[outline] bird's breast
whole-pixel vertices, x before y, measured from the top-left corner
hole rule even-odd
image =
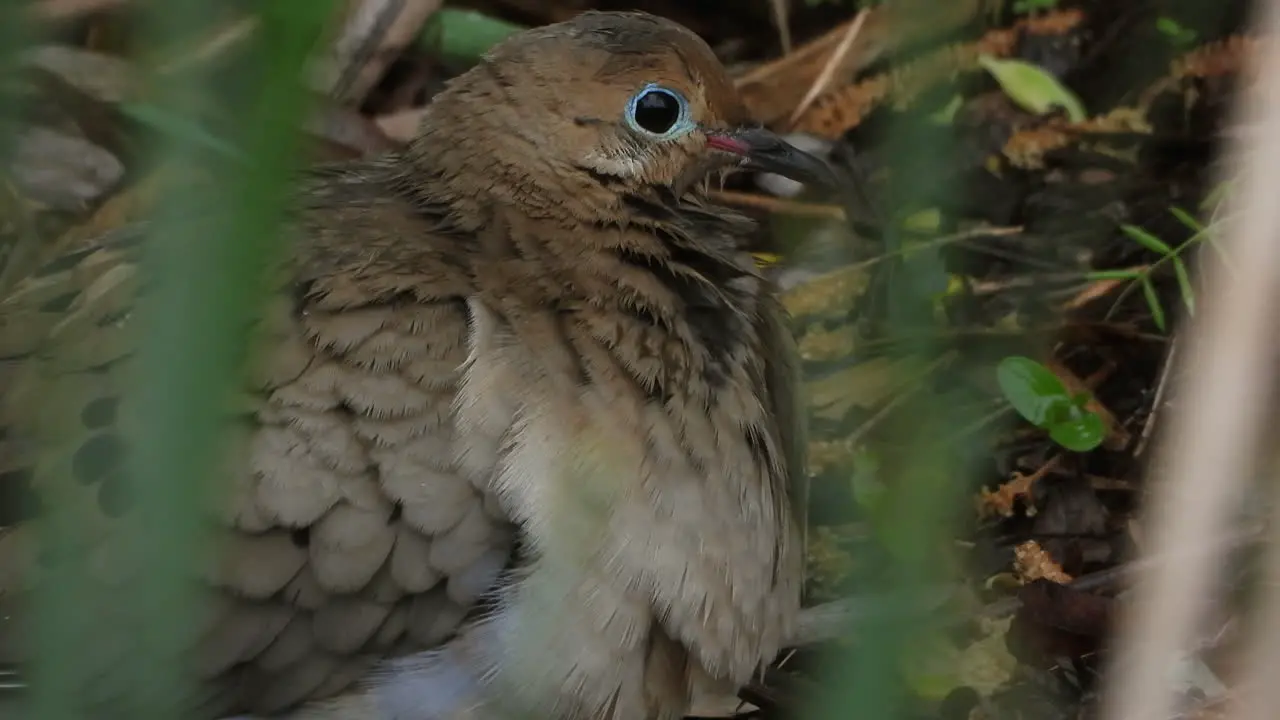
[[[504,312],[477,298],[470,302],[471,328],[457,410],[462,433],[476,448],[489,447],[499,452],[494,488],[523,529],[534,556],[531,576],[512,594],[517,616],[537,611],[551,614],[529,622],[545,637],[548,627],[591,627],[595,634],[557,652],[532,650],[531,665],[563,668],[564,678],[584,687],[599,679],[571,677],[598,662],[588,657],[640,651],[656,638],[670,638],[713,677],[743,681],[775,651],[799,600],[790,570],[776,567],[794,546],[780,472],[760,450],[770,421],[748,367],[729,367],[719,389],[711,389],[687,372],[685,385],[669,378],[663,393],[647,387],[616,343],[627,334],[575,333],[585,325],[565,322],[548,311]],[[635,322],[635,316],[619,313],[618,323]],[[608,324],[607,316],[595,314],[595,325]],[[656,324],[645,337],[662,333]]]

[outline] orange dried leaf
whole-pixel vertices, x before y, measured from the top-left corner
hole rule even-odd
[[[1002,153],[1012,166],[1024,169],[1039,169],[1044,167],[1045,157],[1048,153],[1061,149],[1092,134],[1125,133],[1150,133],[1151,127],[1142,111],[1134,108],[1121,107],[1099,116],[1073,124],[1064,118],[1054,118],[1038,126],[1017,131],[1005,143]],[[1095,151],[1107,153],[1106,148],[1096,147]]]
[[[1015,571],[1024,583],[1042,579],[1061,584],[1067,584],[1073,580],[1049,554],[1036,541],[1032,540],[1024,543],[1015,548]]]
[[[1171,61],[1169,73],[1152,84],[1142,94],[1138,104],[1142,108],[1149,108],[1157,96],[1165,92],[1178,90],[1184,81],[1190,79],[1206,79],[1233,76],[1243,73],[1249,76],[1256,75],[1257,64],[1252,60],[1258,56],[1260,39],[1241,35],[1237,35],[1200,46]]]
[[[993,492],[983,488],[976,500],[977,510],[981,518],[996,516],[1008,517],[1013,514],[1015,500],[1019,497],[1025,498],[1027,505],[1031,504],[1031,487],[1041,473],[1036,473],[1029,475],[1015,472],[1011,480],[1003,484]]]

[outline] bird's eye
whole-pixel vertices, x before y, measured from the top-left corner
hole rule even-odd
[[[629,126],[640,133],[661,139],[668,139],[693,128],[688,103],[681,94],[668,88],[652,84],[645,87],[630,100],[627,107],[626,120]]]

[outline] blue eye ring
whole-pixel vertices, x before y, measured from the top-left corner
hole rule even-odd
[[[628,102],[625,114],[625,121],[629,128],[642,135],[659,140],[666,140],[685,134],[694,128],[689,103],[680,92],[656,83],[650,83],[634,95]]]

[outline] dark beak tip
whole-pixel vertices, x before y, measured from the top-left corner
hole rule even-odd
[[[777,174],[802,183],[816,185],[825,189],[837,189],[841,184],[838,176],[828,162],[789,143],[774,132],[761,128],[749,128],[734,134],[734,139],[749,148],[745,156],[744,168]]]

